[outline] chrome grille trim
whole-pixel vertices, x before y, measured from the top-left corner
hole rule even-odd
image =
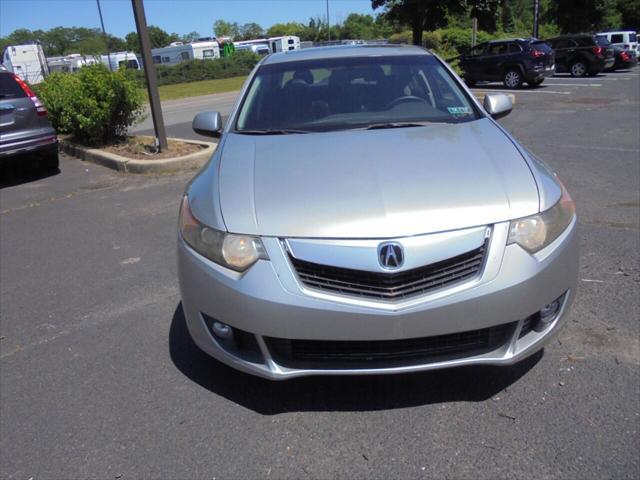
[[[346,295],[387,300],[398,300],[426,294],[435,291],[454,286],[475,278],[480,274],[486,258],[488,239],[483,245],[476,249],[439,262],[414,269],[397,273],[380,273],[322,265],[297,259],[289,254],[290,261],[301,283],[307,287],[318,290]]]

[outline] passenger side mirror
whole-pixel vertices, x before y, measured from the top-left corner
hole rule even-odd
[[[513,107],[512,101],[510,97],[504,94],[486,94],[483,103],[485,110],[495,119],[501,118],[507,115],[512,111]]]
[[[220,137],[222,132],[222,119],[219,112],[205,111],[197,114],[194,118],[192,124],[192,129],[197,133],[204,136],[214,137]]]

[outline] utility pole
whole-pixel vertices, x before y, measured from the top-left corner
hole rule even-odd
[[[100,19],[101,25],[101,26],[107,49],[107,54],[109,67],[110,71],[113,71],[110,54],[110,49],[108,44],[108,40],[106,32],[104,25],[103,18],[101,10],[100,0],[96,0]]]
[[[329,0],[326,0],[326,1],[327,22],[328,40],[329,41],[331,41],[330,25],[329,14]]]
[[[146,19],[142,0],[132,0],[132,4],[139,41],[143,58],[143,63],[153,122],[156,140],[156,145],[160,151],[167,149],[168,145],[162,113],[157,85],[155,67],[152,60],[150,39],[147,27]]]
[[[534,38],[538,38],[539,30],[539,0],[534,0],[534,19],[533,32],[533,36]]]

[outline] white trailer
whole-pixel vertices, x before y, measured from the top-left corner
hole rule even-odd
[[[218,42],[214,41],[197,41],[192,43],[172,42],[169,46],[160,48],[152,49],[152,59],[154,64],[159,64],[171,66],[176,65],[184,61],[196,59],[202,60],[220,58],[220,51]]]
[[[114,71],[122,68],[140,70],[140,63],[135,53],[123,51],[125,52],[112,52],[107,55],[101,55],[100,60],[109,68]]]
[[[234,42],[234,47],[235,51],[250,51],[258,55],[263,56],[267,55],[271,53],[269,46],[265,43],[251,44],[235,44]]]
[[[7,46],[2,57],[2,62],[5,68],[18,76],[27,83],[34,84],[42,82],[49,74],[49,70],[43,50],[40,44],[29,44],[25,45]]]
[[[285,51],[301,49],[300,38],[296,36],[282,36],[280,37],[274,37],[242,41],[234,42],[236,49],[240,46],[251,45],[267,45],[271,53],[281,52]]]
[[[300,49],[300,38],[296,36],[284,36],[280,37],[272,37],[268,39],[270,48],[273,53]]]
[[[64,56],[51,57],[47,57],[47,62],[50,72],[65,72],[67,73],[74,72],[84,66],[100,63],[100,59],[94,56],[87,56],[77,53]]]

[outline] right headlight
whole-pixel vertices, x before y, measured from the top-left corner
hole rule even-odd
[[[198,253],[218,264],[230,269],[241,272],[246,270],[260,259],[269,259],[260,238],[252,236],[233,234],[214,229],[203,224],[194,217],[189,206],[189,200],[186,195],[181,203],[179,224],[181,234],[186,243]]]
[[[560,182],[562,193],[560,200],[551,208],[538,214],[523,218],[511,221],[509,235],[507,244],[511,244],[516,243],[526,250],[531,253],[536,253],[550,244],[570,225],[575,215],[575,205],[563,184]]]

